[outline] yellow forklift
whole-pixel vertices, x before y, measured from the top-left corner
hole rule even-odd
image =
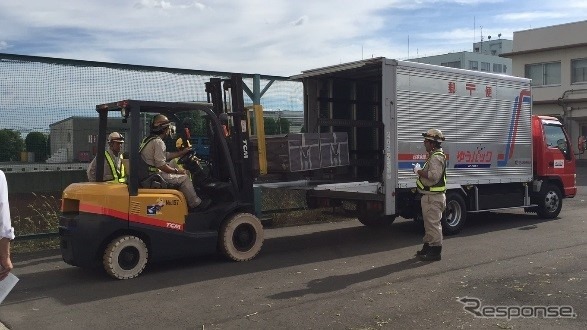
[[[234,74],[228,79],[212,78],[206,85],[208,104],[128,100],[98,105],[99,125],[97,164],[103,164],[108,132],[108,117],[115,115],[128,125],[127,133],[129,171],[126,184],[103,182],[104,167],[96,166],[96,182],[71,183],[63,192],[59,229],[61,254],[66,263],[81,267],[95,267],[101,264],[107,273],[118,280],[137,277],[149,262],[207,254],[219,251],[231,260],[244,261],[254,258],[259,252],[264,240],[262,224],[254,214],[253,181],[249,151],[249,134],[243,97],[242,78],[241,74]],[[178,131],[184,134],[184,141],[189,138],[189,118],[200,118],[206,125],[205,129],[211,142],[209,157],[205,164],[192,151],[177,161],[191,172],[192,181],[199,195],[212,200],[211,206],[204,211],[190,212],[185,197],[179,190],[167,188],[163,179],[156,173],[142,181],[138,169],[142,162],[139,148],[144,132],[144,118],[163,113],[172,121],[184,124]],[[230,106],[223,100],[230,99]]]

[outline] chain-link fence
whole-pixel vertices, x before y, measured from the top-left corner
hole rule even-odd
[[[213,77],[228,78],[231,73],[97,62],[5,54],[0,54],[0,143],[0,169],[6,173],[9,184],[9,197],[14,226],[19,236],[56,230],[56,217],[60,204],[61,191],[70,183],[84,181],[86,166],[96,153],[98,118],[95,105],[129,99],[156,101],[187,102],[207,102],[205,83]],[[250,94],[245,94],[245,103],[253,104],[252,95],[261,95],[259,102],[266,111],[303,111],[302,84],[284,77],[243,74],[243,80]],[[261,92],[253,88],[261,88]]]

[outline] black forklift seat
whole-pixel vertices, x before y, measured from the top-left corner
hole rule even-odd
[[[140,182],[140,186],[143,188],[151,188],[164,189],[168,188],[168,182],[164,180],[160,174],[156,173],[149,175],[148,177],[144,179]]]

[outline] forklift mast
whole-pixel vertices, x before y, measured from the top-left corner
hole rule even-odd
[[[231,155],[232,164],[235,168],[238,190],[238,196],[240,201],[253,203],[253,180],[251,154],[249,150],[250,143],[247,120],[247,112],[244,106],[242,74],[232,74],[230,79],[222,80],[218,78],[212,78],[206,84],[206,91],[208,95],[208,102],[212,102],[214,113],[218,116],[223,113],[232,118],[232,127],[229,128],[230,133],[228,137],[222,136],[218,138],[227,138]],[[229,92],[231,103],[230,108],[231,112],[225,112],[224,104],[224,100]],[[222,165],[218,164],[219,166],[214,166],[214,174],[218,177],[222,176]],[[210,147],[215,154],[220,154],[216,143],[212,143]]]

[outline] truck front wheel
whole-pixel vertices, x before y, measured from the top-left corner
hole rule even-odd
[[[246,261],[252,259],[259,253],[264,241],[263,227],[259,219],[251,213],[237,213],[223,223],[221,227],[219,235],[219,248],[226,257],[235,261]]]
[[[444,235],[451,235],[456,234],[460,232],[466,220],[467,212],[465,202],[463,198],[459,193],[455,192],[448,192],[446,195],[446,208],[443,214],[441,221]]]
[[[555,185],[549,184],[545,184],[542,188],[538,194],[538,198],[537,205],[538,203],[537,213],[540,217],[548,219],[552,219],[558,216],[562,208],[562,195],[560,189]]]
[[[148,259],[148,250],[146,245],[143,240],[135,236],[129,235],[125,235],[116,238],[110,242],[105,250],[103,257],[103,264],[104,268],[109,275],[118,279],[128,279],[136,277],[141,274],[145,267]]]

